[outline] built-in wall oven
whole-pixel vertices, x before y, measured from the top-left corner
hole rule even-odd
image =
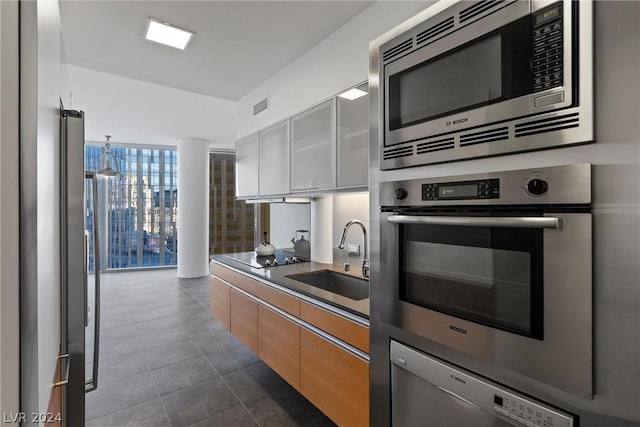
[[[592,256],[591,167],[588,163],[565,166],[451,177],[388,182],[380,184],[380,279],[384,289],[380,304],[382,321],[412,333],[570,392],[587,397],[592,396]]]

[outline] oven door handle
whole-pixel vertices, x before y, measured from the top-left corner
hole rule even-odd
[[[394,215],[387,218],[387,221],[391,223],[406,224],[445,225],[461,226],[484,227],[530,228],[541,228],[558,229],[562,228],[563,222],[562,218],[548,217],[471,217],[449,216],[432,216]]]

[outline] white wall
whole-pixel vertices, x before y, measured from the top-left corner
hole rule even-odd
[[[420,1],[409,2],[401,1],[380,1],[375,3],[324,40],[240,100],[238,104],[238,136],[242,137],[296,113],[336,94],[345,89],[367,80],[368,76],[368,56],[369,42],[427,7],[434,2]],[[269,96],[269,109],[253,117],[253,105]]]
[[[62,77],[60,63],[61,41],[61,26],[58,1],[38,1],[37,6],[38,33],[37,114],[37,220],[38,240],[37,245],[38,275],[38,407],[40,412],[47,411],[60,345],[60,265],[58,254],[60,246],[60,207],[59,116],[59,100]]]
[[[210,148],[235,148],[236,126],[236,102],[229,101],[110,74],[70,65],[65,65],[69,73],[71,97],[68,92],[62,96],[65,107],[86,111],[85,132],[87,141],[105,141],[104,134],[112,135],[112,142],[177,146],[177,139],[186,137],[210,140]]]
[[[22,2],[20,8],[20,42],[21,56],[20,85],[20,206],[20,273],[21,367],[21,410],[27,414],[47,412],[60,346],[60,193],[59,102],[61,82],[66,79],[60,67],[61,41],[60,13],[57,0],[42,0],[35,2]]]
[[[0,348],[0,413],[18,413],[19,406],[19,257],[16,249],[19,245],[19,214],[18,161],[19,139],[18,113],[19,97],[19,62],[18,41],[19,27],[18,2],[1,1],[0,7],[0,184],[0,259],[0,340],[2,344]]]

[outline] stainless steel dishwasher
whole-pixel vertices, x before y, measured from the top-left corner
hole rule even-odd
[[[576,417],[563,411],[556,409],[492,382],[415,350],[397,342],[391,341],[390,352],[392,392],[392,414],[393,426],[466,427],[507,427],[512,425],[531,427],[571,427],[577,424]]]

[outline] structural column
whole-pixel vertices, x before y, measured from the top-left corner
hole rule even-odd
[[[209,141],[195,138],[178,139],[177,198],[178,202],[177,221],[177,238],[178,257],[177,277],[182,278],[194,278],[208,275],[209,221]]]

